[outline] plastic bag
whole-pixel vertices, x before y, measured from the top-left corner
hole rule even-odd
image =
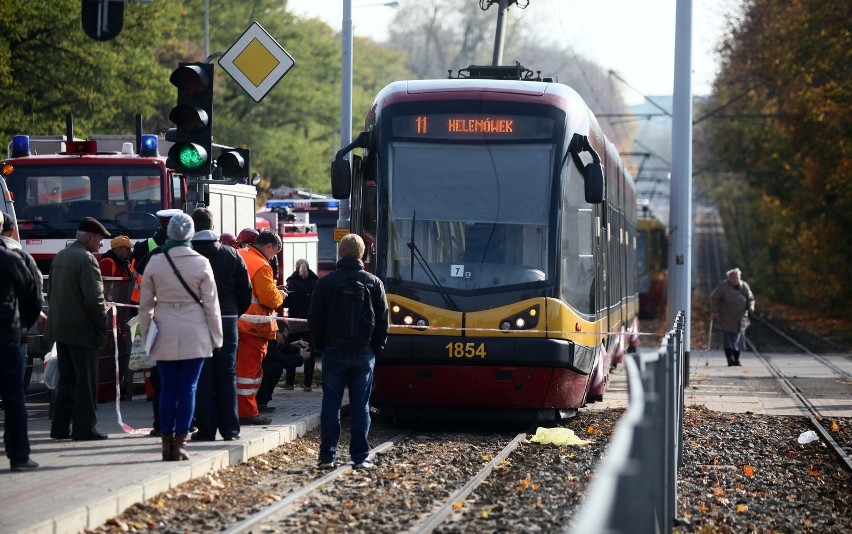
[[[49,389],[56,389],[59,382],[59,372],[57,354],[57,346],[55,342],[51,349],[44,357],[43,363],[44,369],[44,382]]]
[[[579,438],[572,430],[560,427],[554,428],[548,428],[538,427],[535,435],[529,440],[543,445],[552,444],[559,446],[568,445],[587,445],[591,441]]]
[[[806,444],[810,443],[819,439],[816,433],[812,430],[801,433],[797,440],[799,444]]]
[[[140,329],[138,316],[135,316],[127,321],[132,341],[128,365],[131,370],[137,371],[154,367],[156,364],[149,356],[142,339]]]

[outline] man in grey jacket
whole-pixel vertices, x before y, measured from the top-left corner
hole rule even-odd
[[[79,223],[75,241],[57,254],[51,265],[48,296],[49,311],[45,334],[48,341],[57,343],[57,355],[60,376],[50,434],[52,439],[93,440],[108,439],[107,435],[96,431],[96,414],[97,368],[99,352],[105,345],[107,338],[107,314],[102,277],[98,263],[93,254],[99,252],[104,237],[112,237],[102,224],[94,218],[86,217]]]

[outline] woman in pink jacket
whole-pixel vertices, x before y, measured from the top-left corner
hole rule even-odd
[[[157,331],[149,354],[156,361],[161,383],[159,409],[162,433],[162,457],[164,461],[189,459],[185,446],[195,406],[195,393],[204,358],[211,357],[213,352],[222,346],[223,338],[221,315],[213,272],[208,260],[190,248],[190,241],[194,233],[193,221],[188,215],[181,213],[172,217],[167,228],[168,239],[162,248],[162,253],[152,255],[146,268],[142,284],[139,313],[142,339],[147,342],[153,320]]]

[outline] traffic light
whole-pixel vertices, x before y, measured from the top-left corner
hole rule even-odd
[[[170,111],[169,118],[176,126],[173,132],[169,132],[167,139],[175,142],[169,151],[167,165],[178,173],[190,176],[208,176],[212,169],[212,137],[213,65],[208,63],[183,63],[171,74],[170,81],[178,90],[177,106]]]
[[[234,148],[232,149],[225,149],[217,159],[217,166],[221,171],[223,178],[247,178],[250,174],[250,153],[249,149],[243,148]]]

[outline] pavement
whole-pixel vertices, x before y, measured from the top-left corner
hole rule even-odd
[[[45,533],[73,533],[98,526],[130,507],[189,480],[264,453],[293,440],[318,427],[322,393],[318,387],[307,393],[298,388],[291,391],[276,389],[271,405],[279,408],[271,415],[273,422],[268,426],[244,426],[238,441],[192,442],[188,444],[190,461],[166,462],[161,461],[160,439],[146,436],[153,416],[151,404],[138,395],[134,400],[103,404],[98,407],[98,430],[109,433],[110,440],[94,442],[57,441],[49,438],[49,422],[44,394],[29,402],[32,458],[42,466],[32,472],[14,473],[0,462],[0,532]],[[721,351],[692,351],[691,356],[690,383],[686,392],[686,403],[726,412],[778,415],[799,415],[800,411],[782,390],[763,363],[749,352],[741,355],[742,367],[728,367]],[[784,370],[801,378],[803,387],[809,388],[808,397],[829,417],[852,417],[852,384],[838,380],[826,366],[801,355],[772,355],[773,362]],[[627,385],[624,371],[621,365],[611,376],[611,383],[603,401],[584,408],[591,410],[627,406]],[[824,355],[834,365],[852,374],[852,354]],[[295,380],[300,385],[301,374]]]
[[[684,399],[686,405],[702,405],[711,410],[732,413],[751,413],[769,415],[802,415],[802,411],[783,389],[765,364],[751,352],[741,352],[741,367],[728,367],[723,350],[696,350],[690,352],[690,377]],[[852,418],[852,383],[841,379],[828,367],[801,354],[770,354],[768,358],[786,375],[792,377],[795,384],[808,399],[824,416],[833,417]],[[589,409],[626,408],[628,401],[627,381],[623,367],[619,366],[611,375],[610,384],[603,401],[590,405]],[[852,375],[852,353],[820,355],[824,360]]]
[[[270,414],[273,424],[266,426],[242,426],[240,439],[234,441],[188,442],[189,461],[163,462],[161,458],[161,439],[146,435],[152,423],[152,406],[142,394],[133,400],[99,404],[97,410],[98,430],[109,434],[109,440],[76,442],[49,439],[49,422],[45,393],[27,403],[30,413],[29,434],[32,451],[31,458],[41,466],[29,472],[11,472],[6,463],[0,463],[0,533],[74,533],[101,525],[134,504],[143,502],[160,493],[189,480],[267,452],[285,443],[290,442],[319,426],[322,391],[318,387],[308,393],[298,387],[290,392],[277,387],[270,405],[278,409]],[[124,431],[120,421],[133,433]],[[297,384],[301,383],[301,375],[297,375]]]

